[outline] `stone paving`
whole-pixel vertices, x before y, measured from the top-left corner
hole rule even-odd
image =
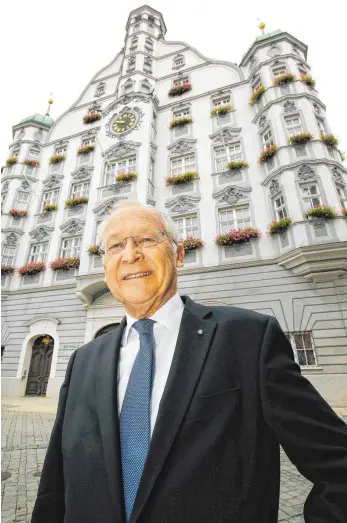
[[[2,480],[2,523],[29,523],[35,500],[39,482],[39,478],[55,416],[56,405],[51,403],[46,406],[41,399],[37,401],[25,402],[18,400],[17,405],[4,399],[2,406],[2,472],[8,472],[12,475],[8,479]],[[290,462],[281,449],[281,485],[279,519],[279,523],[304,523],[303,512],[303,504],[311,488],[312,484],[304,478]],[[347,422],[347,411],[337,413]]]

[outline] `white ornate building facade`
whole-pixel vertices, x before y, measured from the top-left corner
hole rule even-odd
[[[95,75],[71,108],[54,121],[48,115],[32,115],[14,126],[9,165],[2,170],[2,267],[20,268],[31,262],[43,262],[46,269],[34,274],[2,273],[2,390],[5,395],[45,394],[57,397],[72,350],[118,324],[125,313],[122,305],[114,300],[106,286],[100,257],[88,255],[88,248],[96,242],[97,227],[117,200],[134,198],[170,212],[183,238],[192,235],[205,241],[203,247],[187,254],[186,262],[179,275],[179,291],[202,303],[235,305],[275,316],[290,339],[302,371],[328,401],[335,405],[347,405],[347,221],[340,213],[346,205],[347,172],[337,148],[327,146],[319,136],[330,132],[325,106],[317,91],[299,79],[301,74],[310,73],[306,45],[281,30],[259,36],[239,64],[209,59],[186,43],[165,41],[166,26],[160,13],[146,6],[131,12],[127,23],[124,47],[113,61]],[[262,236],[234,248],[215,245],[216,235],[248,225],[260,229]],[[332,205],[338,216],[330,220],[307,220],[304,211],[319,204]],[[80,258],[79,269],[51,270],[50,261],[71,256]],[[292,224],[284,234],[267,236],[269,222],[290,216]],[[195,171],[199,176],[186,184],[167,185],[166,177]],[[276,144],[277,152],[266,164],[257,163],[262,148]],[[309,131],[314,137],[306,144],[292,145],[288,137]],[[290,72],[297,80],[281,86],[273,85],[277,76]],[[265,92],[252,107],[249,103],[250,95],[262,84]],[[134,180],[116,181],[117,174],[138,173]],[[229,170],[228,162],[246,162],[243,169]],[[170,128],[170,122],[187,117],[188,123]],[[65,201],[82,197],[80,205],[66,207]],[[219,106],[229,106],[225,114],[210,115]],[[28,211],[25,217],[12,216],[14,209]],[[43,212],[46,205],[58,206],[56,210]],[[184,93],[168,96],[171,89]]]

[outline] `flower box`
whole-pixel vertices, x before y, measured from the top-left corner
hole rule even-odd
[[[80,147],[77,151],[77,155],[86,155],[93,151],[95,149],[95,145],[91,144],[88,145]]]
[[[268,235],[272,236],[277,234],[281,234],[285,232],[290,226],[292,222],[291,218],[284,218],[278,221],[275,220],[271,222],[271,223],[268,227]]]
[[[218,235],[215,240],[215,243],[218,245],[227,247],[244,243],[248,242],[252,239],[261,237],[261,232],[257,229],[252,227],[245,227],[247,228],[235,229],[231,230],[226,234]]]
[[[58,209],[58,205],[56,204],[48,204],[44,206],[43,211],[44,212],[46,213],[56,211]]]
[[[88,249],[88,254],[91,255],[97,256],[101,256],[100,250],[100,246],[96,245],[91,245]]]
[[[187,172],[182,174],[176,175],[174,175],[166,177],[166,185],[178,185],[191,183],[196,179],[198,178],[198,173],[196,172]]]
[[[138,178],[138,174],[137,173],[129,172],[127,173],[123,173],[116,175],[115,179],[117,183],[118,182],[129,182],[137,179]]]
[[[178,96],[192,89],[192,87],[191,83],[185,83],[185,84],[173,86],[168,93],[168,95],[169,97],[173,97]]]
[[[258,102],[261,97],[265,91],[265,89],[264,85],[260,85],[257,89],[254,90],[250,98],[249,105],[254,106],[256,102]]]
[[[71,208],[79,205],[88,203],[89,199],[88,197],[74,197],[76,198],[69,199],[65,201],[65,208]]]
[[[184,248],[185,252],[189,252],[195,250],[204,246],[204,243],[200,238],[189,236],[181,242]]]
[[[224,115],[232,111],[232,106],[230,105],[223,105],[213,108],[210,112],[211,116],[220,115]]]
[[[320,140],[328,146],[331,147],[336,148],[339,143],[338,139],[332,134],[321,134],[320,136]]]
[[[306,133],[301,133],[297,135],[290,136],[289,140],[292,145],[303,144],[305,144],[311,140],[312,140],[313,136],[311,133],[308,133],[304,132]]]
[[[101,114],[97,112],[94,112],[84,116],[83,118],[83,122],[86,124],[92,123],[101,119],[102,118]]]
[[[38,167],[40,164],[38,160],[34,159],[25,159],[22,164],[33,167]]]
[[[176,127],[180,127],[193,122],[191,117],[183,117],[181,118],[177,118],[170,122],[169,128],[171,129]]]
[[[62,271],[67,271],[71,269],[78,269],[80,264],[80,258],[78,257],[68,257],[64,258],[62,257],[58,257],[58,258],[50,263],[50,266],[52,270],[57,271],[64,270]]]
[[[246,162],[239,161],[239,162],[231,161],[233,162],[229,162],[227,165],[228,170],[238,170],[249,167],[249,164]]]
[[[18,161],[16,157],[10,157],[8,158],[7,158],[6,162],[6,166],[8,166],[8,167],[18,163]]]
[[[278,149],[279,148],[275,145],[272,145],[266,148],[262,151],[258,160],[258,163],[261,165],[267,162],[272,158],[273,158],[276,153]]]
[[[285,73],[275,78],[274,83],[275,86],[281,86],[286,85],[295,81],[296,80],[296,76],[293,74],[289,73]]]
[[[15,268],[11,266],[7,265],[2,265],[1,268],[1,275],[9,275],[14,273],[15,272]]]
[[[341,212],[341,215],[346,218],[347,218],[347,208],[343,208]]]
[[[20,218],[28,216],[28,212],[27,210],[23,210],[14,208],[10,210],[8,214],[13,217]]]
[[[46,268],[45,263],[43,262],[30,262],[17,269],[19,270],[17,271],[22,275],[33,275],[41,272],[45,270]]]
[[[64,154],[57,154],[52,156],[51,155],[49,162],[51,164],[57,164],[63,162],[65,159],[66,158]]]
[[[315,85],[316,83],[310,75],[306,74],[301,74],[300,80],[304,83],[312,88],[315,88]]]
[[[322,218],[328,220],[336,217],[337,215],[333,208],[329,206],[324,205],[320,205],[313,208],[312,208],[305,212],[304,216],[307,218]]]

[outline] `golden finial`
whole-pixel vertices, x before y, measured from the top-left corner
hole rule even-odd
[[[261,22],[258,27],[262,30],[262,34],[264,34],[264,30],[266,26],[267,25],[263,22]]]
[[[48,106],[46,114],[48,117],[50,113],[50,108],[53,103],[52,94],[51,92],[51,95],[49,99],[48,100]]]

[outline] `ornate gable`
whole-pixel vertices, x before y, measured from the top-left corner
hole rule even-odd
[[[45,180],[43,182],[44,189],[46,189],[59,188],[61,184],[61,180],[65,177],[62,175],[54,174],[50,176]]]
[[[54,226],[40,225],[41,226],[37,227],[29,233],[33,240],[40,242],[49,238],[54,229]]]
[[[227,143],[239,138],[241,132],[241,128],[224,127],[223,129],[219,130],[211,135],[210,134],[210,139],[212,139],[214,145],[222,145],[225,143]]]
[[[61,229],[63,234],[66,235],[72,235],[77,234],[83,231],[84,227],[84,221],[74,218],[73,218],[69,220],[64,224],[60,226],[60,230]]]
[[[200,201],[201,197],[197,196],[178,196],[173,199],[164,205],[169,209],[170,214],[173,213],[181,214],[192,211],[197,209],[197,203]]]
[[[195,145],[197,140],[195,139],[179,139],[174,142],[174,143],[167,147],[170,151],[170,156],[182,155],[183,154],[189,153],[196,150],[196,146]]]
[[[272,180],[269,187],[270,193],[272,196],[276,194],[281,191],[281,188],[278,179],[272,179]]]
[[[344,181],[342,175],[341,171],[340,173],[337,167],[333,167],[331,170],[332,172],[332,176],[335,182],[339,183],[344,185]]]
[[[148,95],[141,93],[131,93],[124,95],[120,98],[117,100],[110,103],[102,112],[102,116],[104,117],[106,116],[113,111],[114,111],[119,108],[118,107],[128,104],[132,102],[138,102],[149,103],[150,98],[149,95]]]
[[[251,192],[251,188],[243,188],[235,186],[229,186],[213,194],[213,197],[217,199],[219,203],[226,203],[232,205],[236,204],[243,201],[249,201],[250,198],[249,193]]]
[[[314,170],[310,165],[305,164],[301,165],[297,172],[297,180],[300,181],[305,181],[311,179],[309,180],[318,178],[317,177]]]
[[[118,201],[126,200],[128,198],[124,197],[111,197],[111,198],[106,201],[105,201],[95,208],[93,211],[97,216],[99,218],[105,218],[112,212],[113,208]]]
[[[137,142],[129,141],[127,142],[123,141],[123,142],[116,144],[112,146],[103,153],[104,158],[108,160],[115,158],[119,158],[131,154],[136,154],[137,150],[141,143]]]
[[[81,166],[71,173],[72,178],[76,181],[82,180],[86,180],[91,178],[94,168],[94,166]]]

